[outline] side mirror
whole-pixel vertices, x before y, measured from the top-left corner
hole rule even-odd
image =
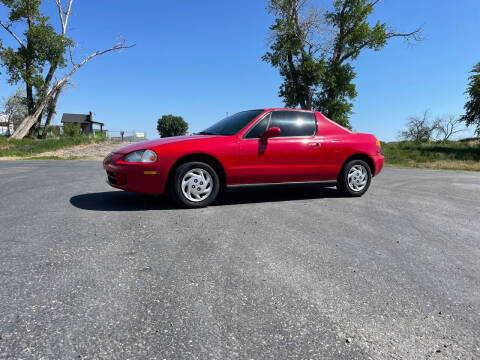
[[[281,135],[281,129],[278,127],[272,127],[268,129],[267,129],[265,133],[262,136],[260,140],[265,141],[269,138],[277,137]]]

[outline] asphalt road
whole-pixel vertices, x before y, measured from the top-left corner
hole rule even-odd
[[[0,359],[371,359],[479,359],[480,355],[480,173],[385,168],[365,196],[357,199],[339,197],[334,189],[323,189],[313,185],[233,190],[227,193],[215,206],[198,210],[176,210],[159,198],[126,193],[108,187],[100,162],[21,161],[0,163]]]

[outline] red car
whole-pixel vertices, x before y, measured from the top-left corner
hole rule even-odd
[[[373,135],[354,133],[333,122],[319,112],[277,108],[244,111],[225,118],[203,131],[194,135],[164,138],[131,145],[119,149],[107,156],[104,161],[104,167],[107,172],[108,182],[113,187],[134,192],[156,194],[168,192],[179,205],[186,207],[203,207],[212,203],[224,187],[248,185],[315,182],[336,185],[339,190],[350,196],[361,196],[368,190],[372,177],[380,172],[384,164],[384,158],[381,154],[380,143]]]

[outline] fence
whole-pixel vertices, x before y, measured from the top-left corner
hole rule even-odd
[[[128,131],[117,131],[103,130],[105,131],[108,139],[129,142],[138,142],[147,140],[146,136],[146,132]]]

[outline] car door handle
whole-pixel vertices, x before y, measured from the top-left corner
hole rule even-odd
[[[308,146],[315,147],[320,147],[320,143],[318,142],[313,142],[308,144],[310,145]]]

